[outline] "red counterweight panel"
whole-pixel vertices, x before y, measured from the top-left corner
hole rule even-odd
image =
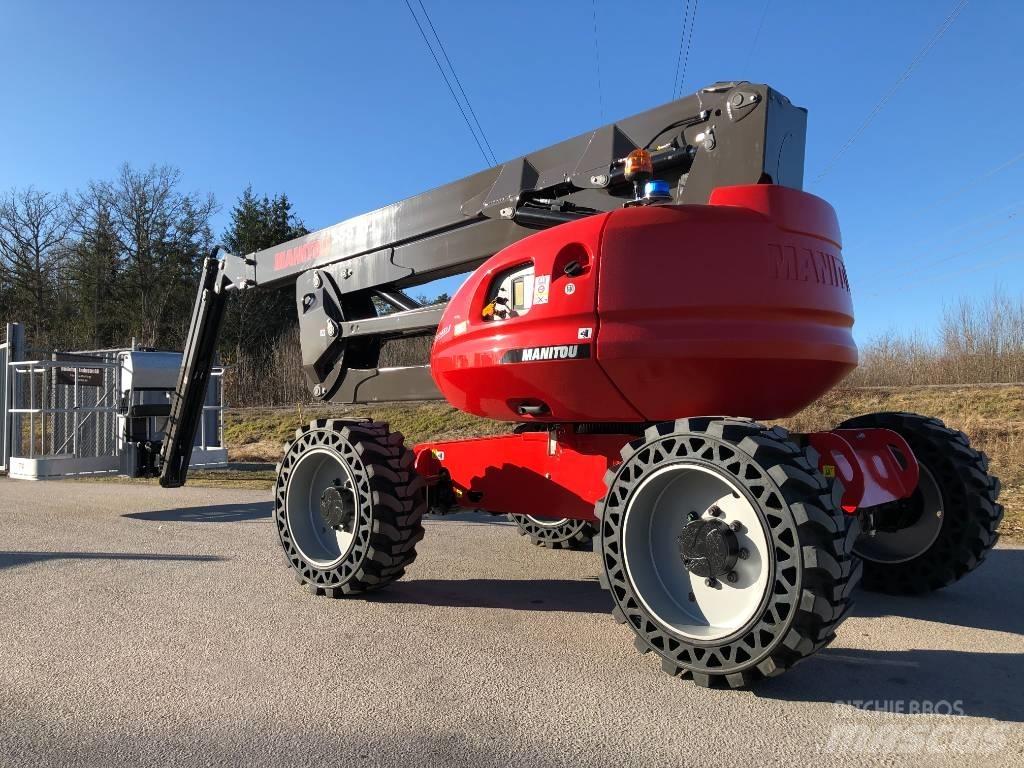
[[[793,414],[826,392],[856,366],[857,353],[852,334],[853,312],[834,212],[826,202],[802,192],[771,184],[716,189],[708,206],[666,206],[627,209],[610,215],[601,244],[598,307],[601,325],[598,341],[598,361],[616,386],[646,420],[664,420],[692,414],[728,414],[769,420]]]

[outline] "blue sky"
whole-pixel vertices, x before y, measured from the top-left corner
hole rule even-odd
[[[224,209],[216,221],[220,232],[236,195],[250,182],[259,193],[287,192],[307,225],[315,229],[477,171],[484,164],[402,0],[367,2],[0,2],[0,188],[30,185],[53,191],[83,187],[89,179],[111,177],[121,163],[176,165],[190,190],[214,192]],[[856,334],[861,341],[888,329],[932,331],[944,305],[961,296],[985,297],[997,285],[1013,295],[1024,291],[1024,5],[1006,0],[973,0],[871,123],[821,180],[817,177],[959,2],[809,2],[770,0],[759,32],[765,0],[700,1],[684,85],[686,93],[718,79],[765,81],[810,110],[805,188],[830,200],[840,215],[857,312]],[[499,160],[508,159],[671,99],[684,3],[596,0],[601,84],[598,98],[591,0],[502,3],[424,1]]]

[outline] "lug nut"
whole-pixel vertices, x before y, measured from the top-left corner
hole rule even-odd
[[[696,598],[695,593],[691,591],[688,595],[688,598],[690,602],[695,602]]]
[[[743,525],[738,521],[733,521],[729,526],[733,532],[741,532]]]
[[[748,559],[749,553],[746,548],[741,548],[738,553],[738,557],[743,560]]]
[[[738,579],[738,574],[734,571],[730,571],[727,576],[727,581],[730,583],[735,583]]]
[[[713,587],[717,586],[717,582],[714,578],[710,577],[709,577],[705,579],[705,585],[709,587]]]
[[[697,520],[700,516],[697,512],[693,511],[691,511],[688,515],[688,520],[692,522],[693,521]]]
[[[708,514],[713,517],[721,517],[723,514],[722,510],[717,506],[713,506],[708,509]]]

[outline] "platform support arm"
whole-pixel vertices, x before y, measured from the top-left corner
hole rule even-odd
[[[166,488],[180,487],[185,484],[196,433],[203,413],[221,325],[230,289],[254,287],[254,282],[240,277],[246,272],[247,260],[219,248],[204,260],[200,284],[192,315],[176,389],[171,398],[171,409],[161,450],[160,473],[160,485]]]

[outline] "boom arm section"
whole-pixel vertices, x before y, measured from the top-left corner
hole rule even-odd
[[[444,307],[421,307],[404,293],[405,289],[474,269],[498,251],[540,229],[619,207],[633,198],[633,186],[625,177],[624,159],[638,147],[650,151],[655,176],[670,184],[672,203],[705,205],[715,187],[768,182],[798,189],[802,188],[806,113],[767,85],[720,81],[693,94],[424,193],[244,257],[230,255],[206,261],[162,453],[162,486],[183,485],[202,408],[228,289],[295,285],[304,373],[313,396],[322,401],[353,403],[440,398],[426,365],[387,368],[380,366],[382,343],[393,339],[434,335]],[[382,304],[394,311],[381,313]]]

